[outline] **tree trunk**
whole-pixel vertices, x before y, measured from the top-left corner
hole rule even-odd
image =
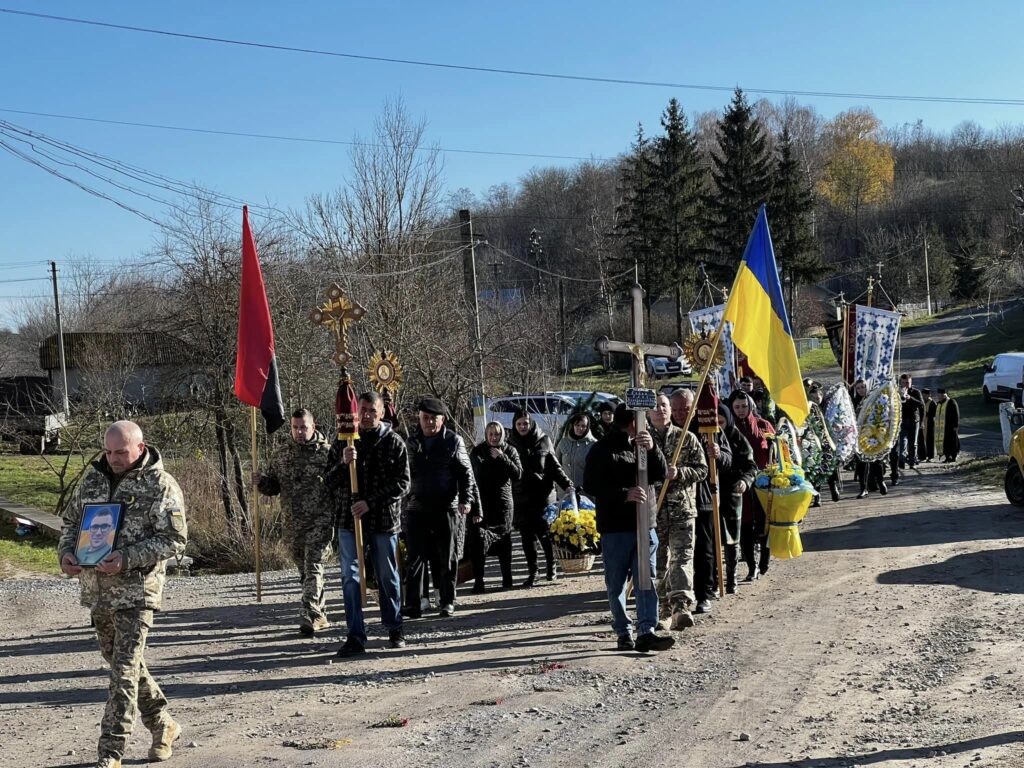
[[[214,412],[215,435],[217,442],[219,466],[220,492],[222,504],[224,508],[226,519],[230,522],[235,519],[235,511],[232,503],[228,473],[227,447],[225,435],[223,410],[218,408]]]

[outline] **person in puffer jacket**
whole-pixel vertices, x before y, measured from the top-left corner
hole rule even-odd
[[[583,481],[586,459],[591,449],[597,440],[590,428],[590,416],[585,413],[578,413],[571,418],[565,432],[556,449],[556,456],[564,471],[578,490],[586,491],[583,487]]]

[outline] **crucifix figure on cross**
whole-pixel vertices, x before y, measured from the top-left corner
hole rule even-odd
[[[677,358],[684,353],[679,344],[665,345],[643,342],[643,289],[638,283],[631,287],[633,338],[631,342],[615,341],[603,336],[596,341],[595,348],[599,353],[617,352],[628,353],[632,356],[631,377],[632,392],[627,393],[627,404],[635,409],[636,434],[647,431],[646,411],[655,406],[655,392],[640,389],[646,382],[645,356],[650,355]],[[652,498],[646,502],[637,504],[637,548],[639,573],[634,575],[634,589],[653,589],[650,568],[650,527]],[[647,459],[647,452],[637,447],[636,452],[637,474],[637,486],[649,489]],[[629,402],[631,393],[646,397],[646,402],[639,404]]]
[[[362,319],[366,312],[365,308],[356,302],[346,297],[338,283],[332,283],[327,292],[328,300],[310,314],[311,321],[329,328],[334,333],[336,341],[335,352],[332,359],[340,368],[345,369],[352,356],[348,351],[347,335],[348,325]]]

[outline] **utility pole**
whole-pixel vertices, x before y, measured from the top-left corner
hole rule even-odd
[[[59,296],[57,272],[57,266],[55,261],[50,261],[56,319],[58,352],[63,386],[63,399],[62,404],[65,418],[69,417],[69,401],[66,364]]]
[[[927,313],[930,317],[932,313],[932,305],[930,289],[930,281],[928,255],[928,244],[926,232],[922,232],[925,271],[926,285],[926,303]]]
[[[484,372],[482,353],[482,340],[475,254],[475,241],[470,213],[469,209],[463,209],[459,211],[460,223],[460,233],[464,249],[464,275],[466,287],[474,312],[473,338],[474,352],[477,360],[480,394],[485,403]]]
[[[558,284],[559,304],[561,355],[562,371],[568,373],[568,359],[566,339],[565,308],[564,285],[564,280],[560,278]]]

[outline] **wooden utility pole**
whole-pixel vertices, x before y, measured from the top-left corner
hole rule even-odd
[[[482,356],[482,337],[480,321],[480,312],[475,253],[475,241],[471,216],[469,209],[461,209],[459,213],[460,221],[460,231],[464,252],[463,262],[464,268],[464,280],[468,303],[473,308],[474,316],[474,321],[471,332],[471,337],[477,364],[479,382],[479,390],[481,398],[485,398],[483,357]]]
[[[69,415],[69,399],[66,362],[63,336],[62,319],[60,307],[56,261],[50,261],[56,319],[57,339],[57,344],[62,381],[62,405],[65,418]]]

